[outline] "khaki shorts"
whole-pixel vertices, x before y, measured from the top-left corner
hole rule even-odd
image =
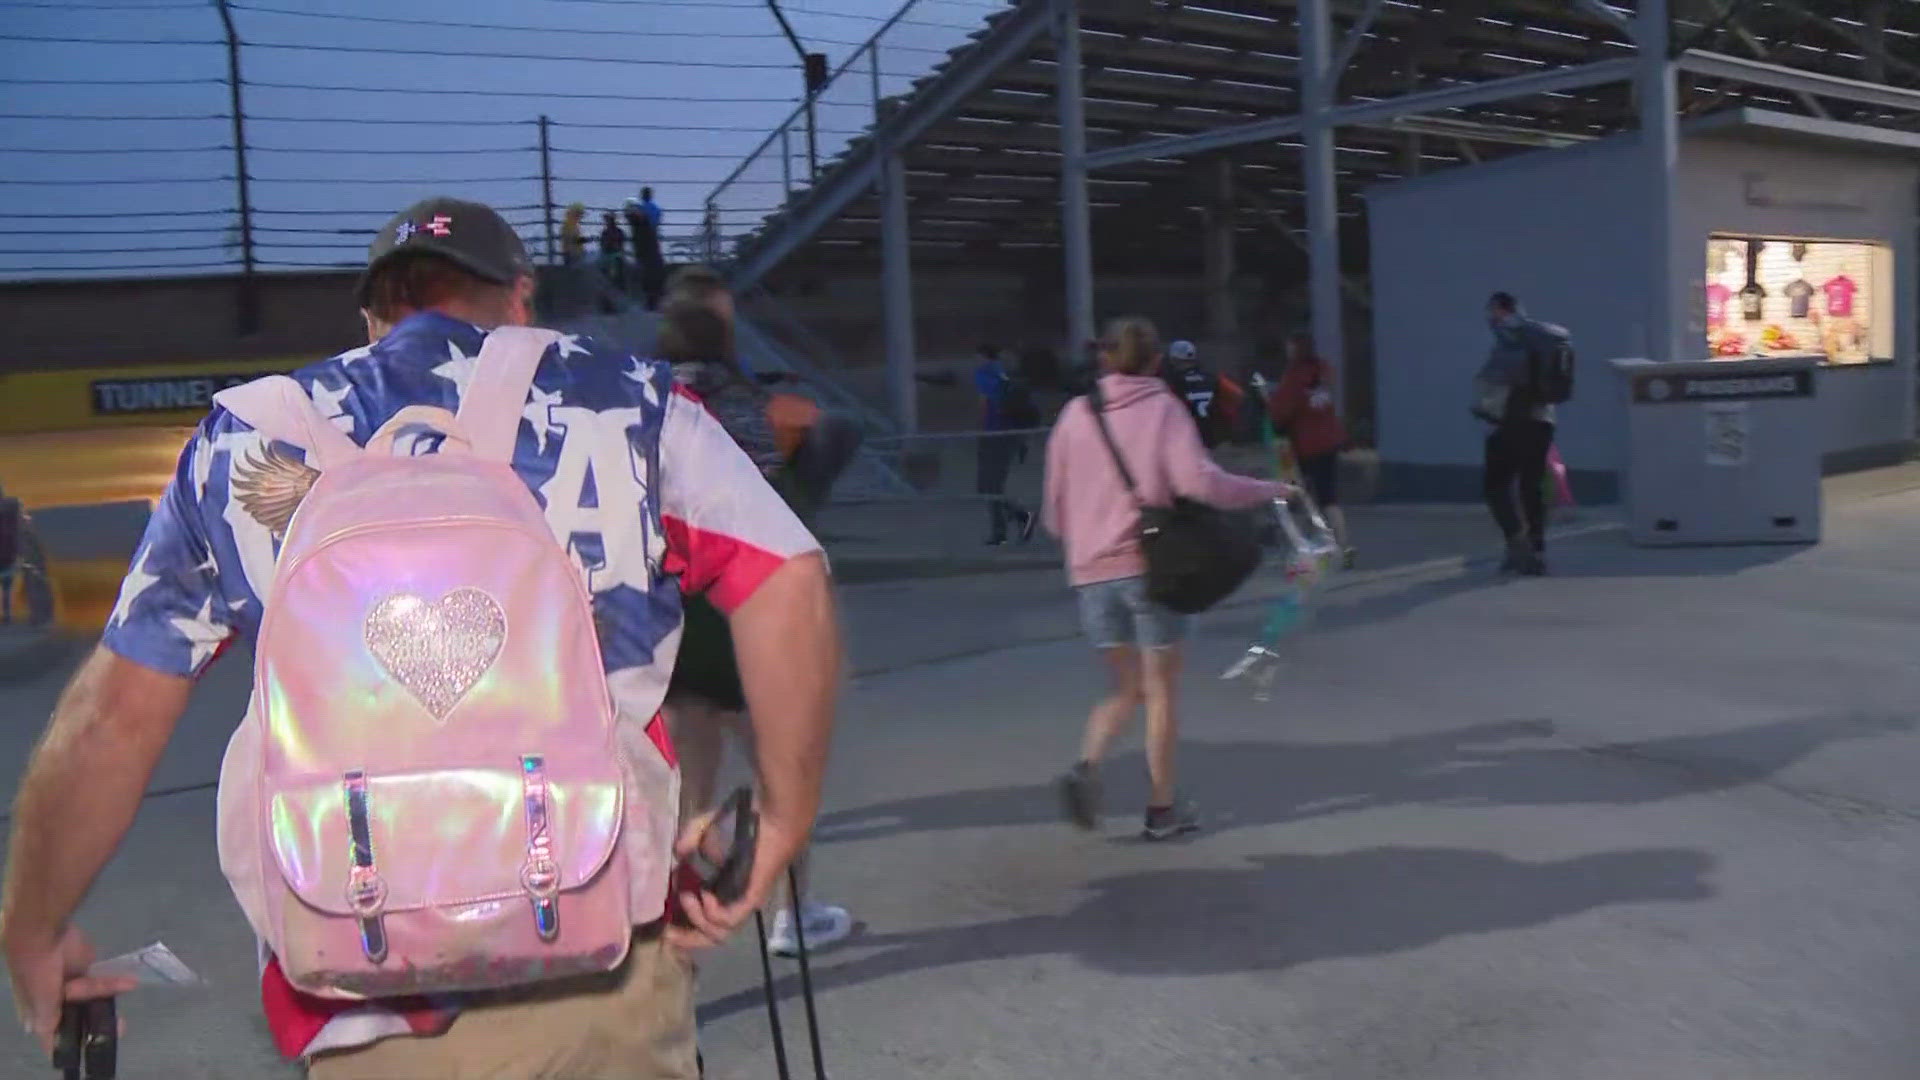
[[[497,992],[463,1011],[445,1034],[435,1037],[393,1037],[362,1049],[319,1055],[308,1067],[311,1080],[697,1080],[693,1006],[693,977],[689,960],[656,933],[638,932],[625,965],[618,971],[559,987]]]

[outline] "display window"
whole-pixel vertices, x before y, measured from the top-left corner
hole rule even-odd
[[[1705,302],[1710,354],[1716,358],[1819,354],[1832,363],[1860,363],[1892,357],[1892,257],[1890,248],[1872,243],[1715,235],[1708,242]]]

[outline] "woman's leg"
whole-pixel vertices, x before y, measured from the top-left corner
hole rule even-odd
[[[1101,653],[1109,668],[1111,681],[1109,693],[1092,707],[1084,733],[1080,760],[1090,766],[1097,766],[1104,758],[1114,740],[1129,722],[1143,701],[1143,675],[1140,649],[1130,645],[1102,648]]]
[[[1176,794],[1176,749],[1178,737],[1177,695],[1183,656],[1182,646],[1176,643],[1165,647],[1149,649],[1143,653],[1144,678],[1142,685],[1146,715],[1146,754],[1151,786],[1149,808],[1164,808],[1173,806]]]

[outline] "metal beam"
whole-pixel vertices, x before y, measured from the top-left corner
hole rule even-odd
[[[1635,36],[1633,25],[1628,16],[1612,8],[1600,0],[1577,0],[1578,6],[1589,13],[1612,24],[1617,28],[1628,33],[1631,38]]]
[[[880,129],[837,167],[823,175],[779,227],[750,246],[733,269],[730,278],[736,290],[751,287],[810,238],[817,230],[880,180],[881,160],[875,146],[908,146],[927,128],[949,115],[1006,66],[1022,57],[1033,40],[1047,29],[1051,7],[1049,0],[1022,0],[1012,13],[995,23],[972,50],[960,56],[910,98]]]
[[[1873,83],[1701,50],[1691,50],[1679,56],[1678,65],[1681,70],[1696,74],[1772,87],[1778,89],[1881,106],[1900,110],[1920,112],[1920,90]]]
[[[1648,300],[1644,334],[1648,360],[1661,361],[1692,359],[1684,354],[1677,297],[1681,277],[1677,267],[1673,221],[1679,151],[1678,79],[1670,54],[1669,0],[1641,0],[1635,31],[1640,150],[1643,157],[1646,188],[1642,205],[1649,219],[1643,240],[1647,244],[1644,289]]]
[[[1637,60],[1629,56],[1580,65],[1566,66],[1518,76],[1457,85],[1368,102],[1351,103],[1331,109],[1330,117],[1335,125],[1373,126],[1404,116],[1483,104],[1512,98],[1627,80],[1635,75]],[[1221,128],[1214,131],[1142,141],[1088,154],[1089,169],[1108,168],[1157,158],[1178,158],[1301,134],[1306,125],[1298,115]]]
[[[1728,28],[1755,58],[1763,61],[1770,60],[1771,54],[1765,45],[1741,23],[1730,7],[1722,7],[1724,0],[1712,0],[1712,6],[1726,19]],[[1819,118],[1831,119],[1830,113],[1812,94],[1797,90],[1796,95],[1807,110]]]
[[[1337,70],[1330,68],[1333,27],[1329,0],[1300,0],[1297,8],[1300,63],[1300,92],[1305,123],[1301,167],[1306,195],[1306,227],[1309,252],[1308,288],[1311,329],[1316,351],[1336,374],[1334,386],[1348,386],[1342,379],[1347,370],[1342,306],[1337,174],[1335,164],[1335,129],[1332,111]],[[1335,410],[1346,416],[1344,394],[1335,396]]]
[[[910,261],[910,227],[908,218],[905,170],[897,151],[885,155],[881,186],[882,220],[881,224],[882,298],[886,383],[892,414],[902,435],[913,435],[917,430],[918,385],[914,377],[916,366]]]
[[[1376,20],[1384,0],[1367,0],[1367,4],[1358,20],[1350,28],[1337,54],[1333,59],[1327,74],[1327,91],[1330,99],[1337,99],[1338,84],[1341,76],[1348,67]]]
[[[1085,343],[1095,337],[1091,230],[1088,179],[1079,15],[1076,0],[1053,0],[1053,34],[1057,59],[1056,107],[1058,111],[1061,166],[1061,202],[1060,217],[1067,323],[1067,356],[1078,356]]]

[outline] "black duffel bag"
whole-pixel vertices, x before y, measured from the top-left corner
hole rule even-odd
[[[1104,402],[1097,382],[1087,397],[1095,422],[1121,476],[1140,513],[1139,534],[1147,568],[1146,591],[1150,600],[1180,614],[1196,614],[1212,607],[1236,591],[1257,568],[1262,558],[1259,530],[1251,514],[1224,510],[1177,496],[1170,507],[1152,507],[1142,504],[1132,475],[1116,445],[1104,417]]]

